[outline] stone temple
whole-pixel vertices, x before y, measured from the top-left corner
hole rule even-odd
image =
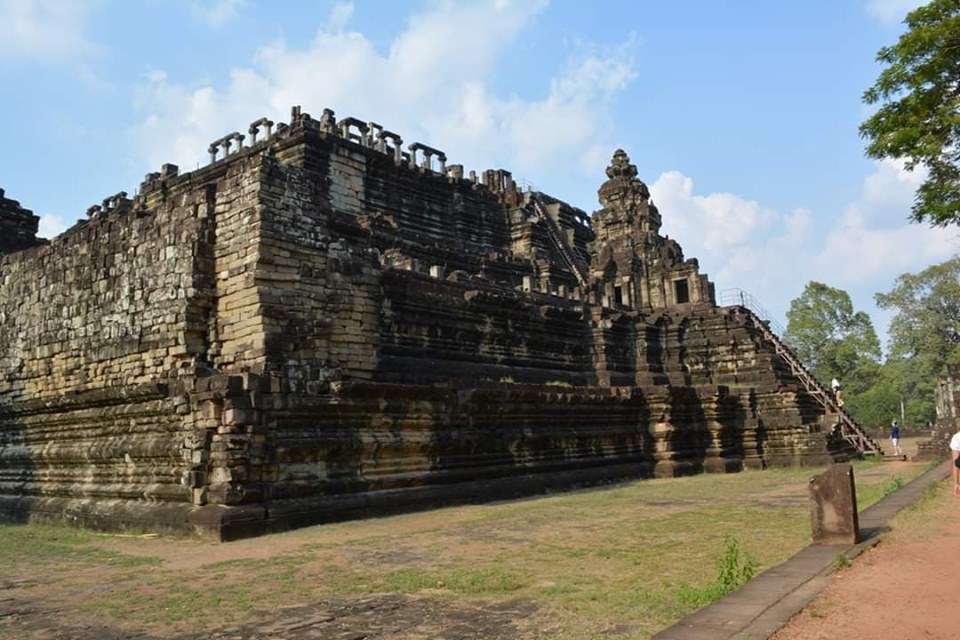
[[[287,124],[263,119],[210,145],[210,165],[182,175],[173,164],[147,175],[134,198],[121,191],[88,210],[86,218],[53,240],[36,239],[38,217],[0,193],[0,516],[8,520],[62,520],[98,528],[193,532],[224,540],[297,526],[447,503],[504,497],[633,477],[657,477],[842,460],[864,446],[859,432],[760,319],[743,306],[717,306],[714,286],[677,242],[660,234],[661,215],[625,152],[613,153],[593,216],[545,193],[519,189],[508,171],[465,172],[434,147],[412,143],[374,123],[324,112],[317,120],[295,107]]]

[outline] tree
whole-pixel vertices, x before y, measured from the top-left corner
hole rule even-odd
[[[871,105],[880,104],[878,111],[861,125],[860,135],[868,141],[867,154],[875,158],[905,159],[907,169],[925,168],[928,176],[918,190],[912,210],[912,219],[941,226],[960,222],[960,0],[933,0],[908,14],[905,20],[908,29],[894,46],[882,48],[877,55],[877,61],[886,65],[873,86],[864,93],[863,101]]]
[[[869,423],[880,423],[899,413],[899,402],[904,401],[908,424],[923,424],[935,418],[934,393],[937,379],[950,367],[960,364],[960,258],[954,258],[941,264],[931,266],[919,273],[901,275],[890,292],[877,294],[875,298],[879,308],[896,311],[889,328],[889,355],[871,388],[863,394],[851,399],[851,411]]]
[[[848,394],[846,407],[862,425],[881,426],[889,424],[892,419],[899,419],[901,412],[901,401],[904,405],[905,421],[903,426],[912,425],[925,425],[928,420],[932,420],[934,415],[933,382],[919,374],[908,359],[888,359],[877,370],[869,387],[858,393]]]
[[[787,315],[788,324],[784,337],[799,357],[820,381],[826,382],[835,377],[842,381],[849,394],[861,392],[869,387],[876,375],[881,354],[880,345],[868,313],[854,311],[849,294],[843,290],[830,287],[822,283],[810,281],[800,296],[792,301]]]
[[[922,365],[928,374],[938,376],[944,373],[947,366],[960,364],[960,256],[932,266],[917,274],[903,274],[898,278],[894,287],[890,292],[877,294],[875,298],[879,308],[895,310],[896,314],[890,323],[890,354],[892,358],[913,360],[917,365]]]

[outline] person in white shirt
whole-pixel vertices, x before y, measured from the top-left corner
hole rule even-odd
[[[837,378],[834,377],[831,381],[831,387],[835,395],[841,387],[840,383]]]
[[[957,431],[951,438],[949,446],[951,452],[953,464],[954,486],[954,495],[960,498],[960,425],[958,425]]]

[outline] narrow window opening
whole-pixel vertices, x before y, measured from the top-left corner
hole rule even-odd
[[[690,301],[689,294],[688,282],[685,280],[678,280],[674,281],[675,295],[676,303],[679,304],[687,303]]]

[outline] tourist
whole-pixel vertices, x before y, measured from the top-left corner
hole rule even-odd
[[[951,451],[953,465],[954,485],[954,495],[960,498],[960,424],[958,424],[956,433],[952,437],[950,441],[949,447]]]
[[[900,456],[902,455],[902,451],[899,444],[900,438],[900,427],[897,421],[893,420],[891,427],[891,432],[890,437],[893,449],[895,455]]]
[[[835,396],[837,395],[841,387],[840,383],[837,378],[834,377],[831,382],[831,387]]]

